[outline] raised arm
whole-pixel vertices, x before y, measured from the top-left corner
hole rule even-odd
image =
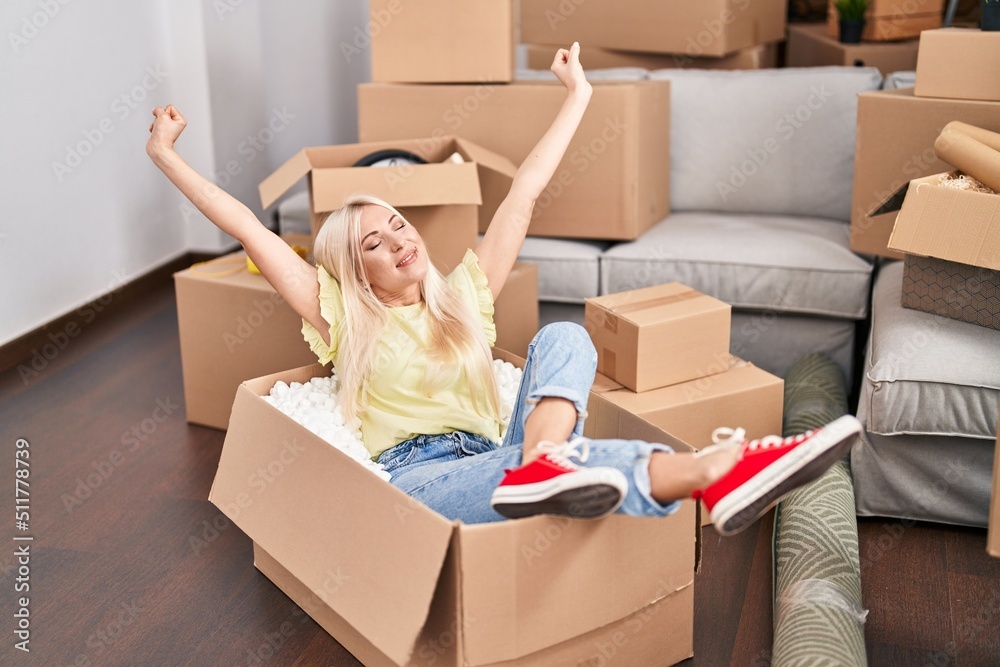
[[[317,328],[327,338],[329,325],[325,324],[321,315],[316,269],[301,258],[279,237],[262,225],[249,208],[196,172],[174,149],[174,144],[186,125],[186,121],[177,109],[170,105],[165,108],[158,107],[153,110],[154,121],[151,125],[146,150],[153,162],[208,219],[223,231],[237,239],[266,279],[297,313]]]
[[[507,196],[498,208],[482,240],[476,250],[480,265],[487,277],[490,289],[495,299],[500,294],[526,236],[535,202],[545,189],[562,159],[588,105],[592,90],[579,61],[580,44],[574,43],[569,50],[559,49],[550,68],[567,89],[567,97],[550,127],[519,167]]]

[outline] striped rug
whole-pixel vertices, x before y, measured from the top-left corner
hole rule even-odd
[[[860,573],[857,528],[853,488],[848,462],[846,457],[816,481],[786,497],[776,508],[774,533],[774,638],[771,663],[776,666],[803,665],[866,665]],[[786,377],[784,435],[791,435],[820,426],[848,412],[844,379],[837,365],[825,356],[816,354],[804,357],[795,363]]]

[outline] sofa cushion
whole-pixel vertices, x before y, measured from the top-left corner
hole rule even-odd
[[[671,80],[671,204],[674,211],[699,210],[813,216],[848,222],[850,216],[857,101],[857,93],[880,88],[881,76],[876,68],[823,67],[737,71],[667,69],[650,72],[649,78]]]
[[[911,88],[915,86],[916,76],[916,71],[899,71],[888,74],[882,87],[887,90],[894,89]]]
[[[674,214],[653,226],[635,241],[616,245],[606,251],[601,259],[602,293],[609,294],[672,281],[679,281],[731,304],[737,308],[859,319],[866,317],[872,266],[849,250],[849,225],[815,218],[687,212]]]
[[[900,304],[903,267],[901,262],[891,262],[880,270],[873,296],[871,333],[866,367],[868,432],[881,435],[920,435],[955,436],[993,441],[996,437],[998,405],[1000,400],[1000,331],[904,308]]]
[[[311,225],[309,193],[304,190],[295,194],[286,197],[278,204],[277,213],[279,234],[297,233],[311,235]]]
[[[537,237],[527,237],[518,256],[519,260],[538,265],[539,300],[569,303],[583,303],[584,299],[599,295],[599,256],[610,244],[603,242]]]
[[[585,75],[588,81],[596,82],[617,81],[639,81],[648,79],[648,70],[636,67],[618,67],[586,70]],[[549,70],[533,69],[518,69],[515,75],[515,82],[534,81],[550,81],[554,83],[559,81],[554,73]]]

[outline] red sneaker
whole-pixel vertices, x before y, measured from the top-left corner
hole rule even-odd
[[[628,487],[626,476],[614,467],[582,467],[570,462],[569,456],[585,463],[589,454],[589,442],[583,438],[577,438],[569,442],[560,444],[544,441],[537,446],[542,455],[519,468],[505,470],[506,475],[492,495],[490,503],[494,510],[507,518],[517,518],[541,514],[551,514],[590,519],[601,518],[615,511],[624,500]]]
[[[696,491],[691,495],[704,503],[718,532],[724,535],[736,534],[754,522],[785,495],[819,477],[831,466],[847,454],[861,433],[861,423],[851,415],[845,415],[818,429],[791,437],[768,436],[759,440],[743,441],[743,430],[717,429],[712,438],[719,443],[711,447],[737,446],[741,448],[741,458],[732,470],[705,489]],[[730,433],[728,441],[719,442],[723,433]]]

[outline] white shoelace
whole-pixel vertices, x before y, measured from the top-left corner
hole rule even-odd
[[[746,450],[755,451],[788,444],[797,444],[814,434],[814,429],[788,438],[775,435],[769,435],[759,439],[750,441],[745,440],[746,433],[744,428],[736,428],[720,427],[713,431],[712,436],[713,444],[706,447],[695,453],[696,457],[701,456],[722,450],[741,446],[746,442]]]
[[[571,457],[576,459],[582,463],[587,461],[589,454],[589,441],[582,437],[577,437],[567,442],[559,443],[548,441],[543,441],[539,442],[536,448],[541,454],[548,454],[553,461],[568,470],[574,470],[578,467],[569,461]]]
[[[705,447],[694,453],[695,457],[704,456],[716,452],[742,446],[745,440],[746,432],[744,428],[736,428],[720,427],[713,430],[712,437],[713,444]]]

